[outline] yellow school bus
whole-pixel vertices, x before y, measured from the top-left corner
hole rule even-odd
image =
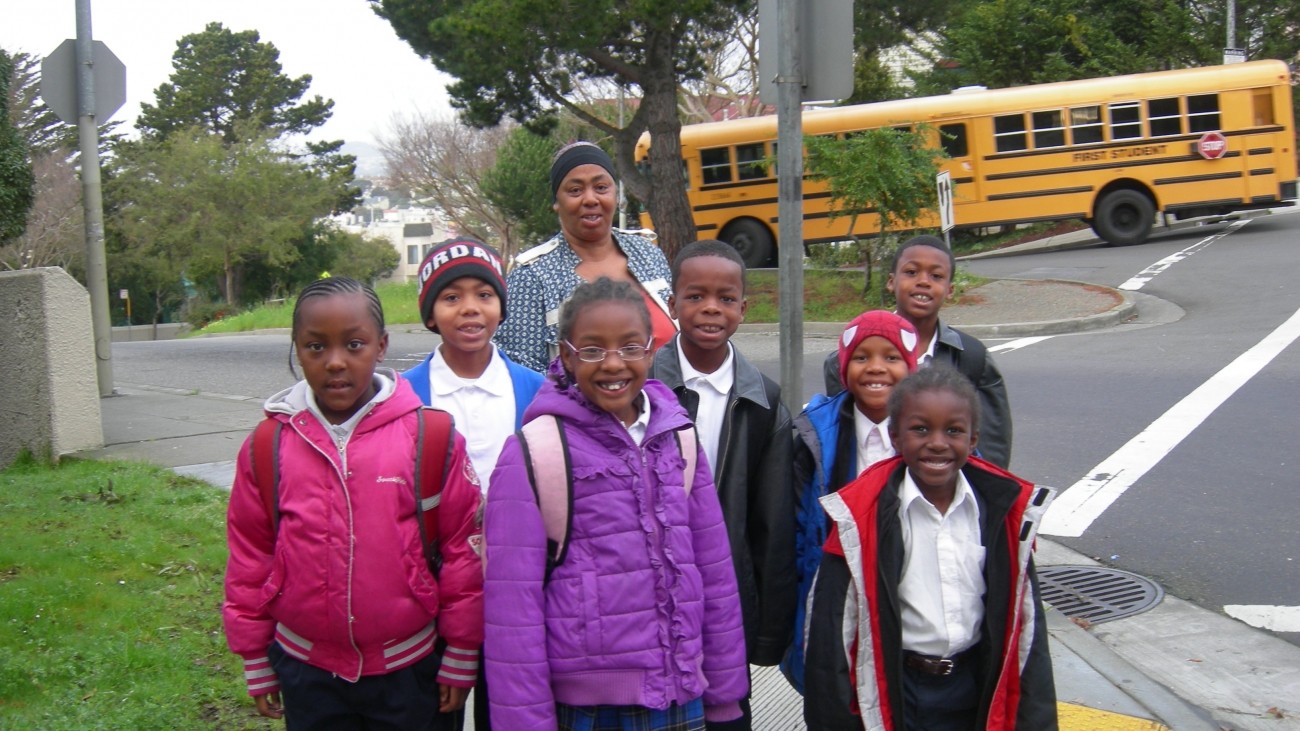
[[[1139,244],[1148,237],[1156,212],[1183,218],[1282,205],[1297,198],[1297,171],[1290,69],[1281,60],[1252,62],[998,89],[961,89],[946,95],[804,111],[802,124],[804,135],[842,135],[860,130],[917,125],[950,157],[941,161],[954,186],[954,224],[962,228],[1072,219],[1085,219],[1102,239],[1113,245]],[[776,158],[777,119],[774,115],[684,126],[680,137],[689,199],[700,238],[719,238],[735,246],[750,266],[766,266],[772,259],[777,239],[777,180],[765,161]],[[841,241],[849,236],[850,215],[831,219],[827,184],[803,181],[803,230],[806,243]],[[878,234],[879,218],[870,213],[858,216],[854,235]],[[637,160],[645,162],[651,141],[644,135],[637,148]],[[918,227],[938,227],[938,212],[926,212]]]

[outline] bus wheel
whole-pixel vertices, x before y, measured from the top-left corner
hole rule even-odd
[[[736,249],[744,261],[747,268],[764,268],[769,266],[773,250],[773,240],[771,234],[760,222],[750,219],[742,219],[729,224],[723,232],[721,239]]]
[[[1145,241],[1149,235],[1153,225],[1154,207],[1152,201],[1145,195],[1132,189],[1119,189],[1106,194],[1097,206],[1092,226],[1097,235],[1112,246],[1123,246],[1139,244]]]

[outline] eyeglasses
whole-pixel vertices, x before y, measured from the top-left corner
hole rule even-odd
[[[577,356],[579,360],[589,363],[601,363],[612,353],[617,354],[623,361],[636,361],[644,359],[647,355],[653,342],[653,337],[644,345],[628,345],[615,349],[606,349],[594,346],[579,348],[568,341],[563,341]]]

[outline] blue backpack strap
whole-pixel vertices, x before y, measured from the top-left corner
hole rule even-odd
[[[572,466],[562,420],[552,415],[542,415],[523,426],[519,432],[519,442],[524,454],[529,480],[537,500],[547,538],[547,563],[545,575],[547,581],[556,566],[563,562],[566,554],[572,507]]]
[[[438,512],[442,491],[450,465],[454,444],[452,432],[454,426],[452,416],[447,412],[423,406],[419,412],[420,417],[417,428],[415,467],[416,483],[413,487],[416,501],[422,545],[427,563],[435,575],[442,564],[439,549]]]

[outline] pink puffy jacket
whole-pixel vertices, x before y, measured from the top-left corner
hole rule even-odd
[[[250,459],[251,436],[240,449],[228,513],[229,556],[223,616],[229,647],[243,658],[249,693],[255,696],[278,690],[278,682],[266,656],[273,638],[290,655],[348,680],[395,671],[430,655],[439,636],[447,643],[438,683],[472,688],[483,638],[480,490],[461,436],[457,433],[438,512],[442,566],[436,579],[428,569],[422,551],[413,484],[419,400],[404,379],[388,380],[343,447],[307,407],[305,382],[268,399],[267,415],[284,423],[280,436],[279,535],[274,535],[257,487]]]

